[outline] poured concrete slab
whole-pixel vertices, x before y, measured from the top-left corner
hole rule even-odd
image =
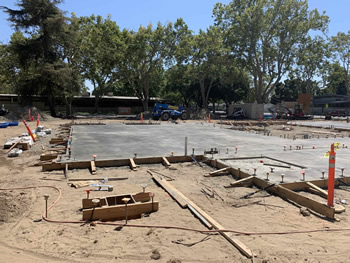
[[[205,150],[215,148],[219,149],[219,154],[215,154],[213,158],[231,158],[259,156],[267,156],[285,162],[297,164],[302,167],[293,166],[293,169],[279,168],[274,169],[274,175],[270,176],[271,180],[277,182],[281,180],[280,173],[286,174],[284,182],[300,181],[301,177],[300,171],[306,171],[306,180],[320,179],[322,169],[328,171],[328,158],[325,158],[325,153],[329,150],[332,143],[340,142],[341,147],[337,152],[336,173],[340,175],[340,167],[345,167],[345,174],[350,171],[348,161],[350,157],[350,151],[347,147],[349,143],[349,138],[324,139],[301,139],[293,140],[228,129],[224,126],[208,124],[190,124],[186,123],[178,124],[163,123],[159,125],[134,125],[116,124],[80,126],[73,126],[72,160],[91,160],[93,155],[97,155],[97,159],[104,160],[108,159],[133,158],[135,152],[138,157],[169,156],[173,151],[175,155],[184,155],[184,147],[185,137],[188,137],[188,155],[192,154],[192,148],[196,149],[194,154],[203,154]],[[243,163],[227,160],[226,162],[233,167],[244,169],[251,174],[257,166],[256,162],[247,161]],[[262,178],[266,178],[266,173],[270,168],[260,163],[256,175]],[[297,145],[302,146],[304,150],[296,150]],[[212,159],[212,154],[206,156]],[[238,147],[236,154],[234,148]],[[286,144],[286,150],[283,149]]]

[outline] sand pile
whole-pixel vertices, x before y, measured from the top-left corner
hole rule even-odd
[[[31,111],[31,116],[34,116],[35,121],[37,117],[37,114],[40,114],[40,119],[43,120],[47,121],[48,120],[53,120],[54,118],[39,109],[35,107],[30,107],[26,106],[24,107],[18,106],[16,110],[15,111],[11,111],[7,114],[4,116],[0,116],[0,121],[14,121],[21,120],[22,116],[26,121],[28,118],[28,114],[29,108]]]

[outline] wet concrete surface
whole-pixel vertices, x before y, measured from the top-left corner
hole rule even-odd
[[[349,160],[350,156],[349,145],[350,138],[298,139],[294,140],[235,130],[228,129],[228,126],[195,123],[184,123],[178,124],[166,123],[159,125],[133,125],[117,124],[78,126],[73,127],[72,160],[92,160],[92,155],[97,155],[97,159],[104,160],[109,159],[132,158],[136,152],[137,157],[170,156],[172,151],[176,155],[184,155],[185,149],[184,144],[186,136],[188,140],[187,154],[191,155],[193,147],[195,154],[203,154],[205,150],[216,148],[220,153],[213,156],[214,159],[226,158],[253,157],[267,156],[285,162],[297,165],[290,168],[283,168],[275,167],[274,172],[268,176],[272,182],[280,182],[281,174],[285,174],[284,182],[300,181],[302,178],[301,171],[305,171],[306,180],[320,179],[322,170],[326,170],[326,178],[328,171],[328,158],[325,158],[325,153],[329,150],[332,143],[340,142],[340,147],[337,151],[336,168],[336,175],[340,176],[341,172],[340,168],[345,167],[344,175],[350,174]],[[258,158],[251,160],[226,160],[227,164],[231,166],[253,174],[253,169],[257,168],[257,176],[266,179],[266,171],[270,171],[270,166],[262,164]],[[303,150],[296,150],[296,146],[301,146]],[[270,162],[270,160],[264,160],[265,163]],[[206,157],[212,158],[212,154]],[[237,153],[234,152],[237,146]]]

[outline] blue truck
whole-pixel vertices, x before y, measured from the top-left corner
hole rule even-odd
[[[159,103],[155,103],[154,107],[153,108],[152,117],[155,121],[160,119],[163,121],[168,121],[170,117],[174,120],[175,120],[179,118],[183,120],[189,119],[188,118],[188,113],[183,107],[179,106],[174,106],[166,104]]]

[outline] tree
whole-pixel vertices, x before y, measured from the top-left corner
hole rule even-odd
[[[305,92],[310,93],[314,95],[312,88],[314,86],[312,81],[315,76],[320,76],[324,71],[327,67],[327,59],[330,57],[328,53],[328,46],[326,42],[321,37],[317,36],[314,38],[307,36],[298,46],[296,52],[297,62],[297,66],[294,71],[298,77],[306,83],[306,88]]]
[[[26,101],[30,103],[30,97],[34,94],[40,93],[47,96],[49,108],[52,116],[56,116],[55,107],[55,98],[59,89],[56,82],[57,68],[60,68],[61,61],[59,61],[57,40],[61,38],[66,20],[61,10],[56,6],[63,1],[57,0],[22,0],[16,5],[20,8],[16,10],[5,7],[2,7],[9,16],[8,19],[16,30],[21,30],[26,34],[26,38],[11,44],[11,49],[18,57],[21,74],[21,78],[19,82],[19,92],[25,97],[29,99]]]
[[[191,53],[189,57],[189,61],[191,66],[190,68],[193,75],[199,82],[200,91],[202,102],[202,108],[207,110],[209,97],[214,84],[219,77],[220,73],[225,62],[227,57],[224,53],[223,46],[223,40],[221,32],[219,28],[211,26],[213,27],[208,28],[206,32],[200,30],[199,34],[194,36],[191,42]]]
[[[338,63],[333,63],[328,66],[327,71],[327,75],[325,75],[324,80],[326,88],[322,90],[322,94],[333,94],[346,95],[348,94],[348,90],[346,88],[344,71],[346,70]]]
[[[324,14],[319,14],[317,10],[308,11],[307,1],[293,0],[234,0],[226,5],[219,3],[215,5],[213,13],[216,25],[220,27],[226,34],[225,39],[226,45],[231,48],[232,53],[250,73],[253,79],[256,102],[261,103],[266,102],[272,92],[283,76],[291,69],[294,62],[295,48],[305,37],[310,30],[325,30],[328,23],[328,17]]]
[[[0,89],[0,93],[7,94],[18,93],[16,92],[15,77],[15,72],[14,70],[16,58],[11,54],[10,50],[7,45],[1,44],[0,45],[0,84],[1,82]]]
[[[71,119],[72,115],[72,103],[74,96],[78,95],[83,88],[83,79],[81,75],[81,46],[82,38],[81,33],[79,30],[79,21],[73,12],[72,17],[69,21],[64,27],[64,33],[61,39],[58,43],[59,47],[58,52],[61,63],[60,68],[57,67],[56,84],[60,87],[60,91],[59,95],[63,98],[66,106],[66,117]]]
[[[179,105],[184,105],[187,107],[189,107],[191,103],[197,102],[198,93],[194,85],[190,84],[194,82],[190,73],[190,65],[181,64],[177,64],[170,68],[166,72],[166,84],[163,95],[166,98]]]
[[[93,15],[89,17],[81,17],[79,22],[80,26],[80,33],[82,37],[81,44],[81,63],[83,76],[91,82],[94,88],[93,93],[95,96],[95,112],[98,112],[98,108],[100,99],[108,89],[111,89],[114,84],[118,79],[119,68],[118,67],[118,61],[123,59],[123,43],[121,40],[121,32],[117,24],[108,17],[104,19],[100,16],[95,16]]]
[[[163,26],[159,22],[154,30],[152,24],[150,24],[146,27],[141,26],[137,32],[124,30],[123,32],[124,40],[126,47],[124,55],[124,59],[120,60],[119,67],[121,77],[128,88],[132,90],[135,95],[142,101],[143,110],[147,112],[150,94],[155,92],[163,82],[164,66],[169,66],[172,62],[177,45],[182,37],[188,30],[186,25],[182,19],[178,19],[175,24],[169,23]]]
[[[249,78],[247,72],[237,69],[239,68],[232,66],[226,66],[222,71],[221,76],[218,80],[218,82],[215,86],[215,90],[217,90],[216,95],[217,93],[217,98],[223,100],[226,105],[226,109],[228,110],[230,104],[237,102],[244,99],[248,97],[249,91]]]
[[[347,92],[350,93],[349,79],[350,69],[350,29],[347,34],[342,32],[337,32],[339,33],[335,36],[331,38],[331,49],[333,53],[333,57],[335,61],[337,61],[342,64],[344,77],[345,85]]]

